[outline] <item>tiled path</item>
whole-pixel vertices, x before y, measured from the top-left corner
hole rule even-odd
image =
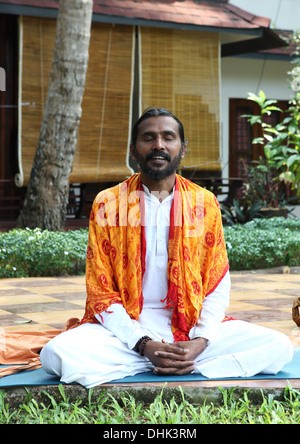
[[[81,318],[84,312],[85,298],[85,281],[83,277],[36,278],[14,279],[0,279],[0,328],[12,331],[61,329],[67,319],[74,317]],[[300,296],[300,274],[259,274],[255,273],[239,274],[231,273],[232,280],[231,303],[227,314],[233,317],[273,328],[283,332],[289,336],[295,346],[300,346],[300,328],[292,321],[292,306],[294,299]],[[277,383],[281,386],[285,381]],[[267,385],[271,382],[264,381]],[[265,385],[261,381],[260,386]]]
[[[36,278],[12,279],[0,279],[0,326],[6,330],[26,330],[28,331],[37,330],[41,331],[45,330],[62,329],[65,323],[69,318],[74,317],[81,318],[83,316],[86,296],[85,289],[85,279],[81,277]]]
[[[84,312],[85,300],[85,278],[80,277],[36,278],[12,279],[0,279],[0,327],[9,330],[28,330],[61,329],[68,318],[75,317],[81,318]],[[232,273],[231,303],[227,313],[232,317],[277,329],[289,335],[295,346],[300,346],[300,330],[292,320],[292,308],[293,300],[300,296],[300,275],[286,274],[236,274]]]

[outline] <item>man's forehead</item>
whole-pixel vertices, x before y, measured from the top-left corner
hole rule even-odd
[[[142,134],[150,132],[164,133],[169,132],[174,132],[179,135],[178,123],[171,117],[169,116],[160,116],[156,117],[150,117],[141,122],[138,129],[138,134]]]

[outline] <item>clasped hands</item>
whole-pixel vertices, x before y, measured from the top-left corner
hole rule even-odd
[[[203,352],[207,344],[207,340],[203,338],[199,338],[189,341],[182,341],[173,343],[169,343],[164,340],[162,342],[156,341],[150,341],[146,343],[144,351],[145,356],[150,360],[155,367],[153,372],[156,374],[166,375],[171,374],[182,375],[190,373],[195,370],[195,360],[197,356]]]

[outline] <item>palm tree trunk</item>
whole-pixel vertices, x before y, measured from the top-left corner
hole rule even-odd
[[[48,91],[38,144],[23,206],[17,222],[18,227],[37,227],[50,230],[62,230],[64,226],[69,190],[69,181],[77,140],[77,133],[81,115],[81,104],[84,92],[87,67],[93,4],[93,0],[61,0],[57,22],[56,38],[55,43]]]

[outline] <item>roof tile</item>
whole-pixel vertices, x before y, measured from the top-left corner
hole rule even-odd
[[[151,20],[159,22],[169,22],[179,24],[194,24],[198,26],[247,29],[253,29],[263,27],[269,27],[271,21],[267,18],[256,16],[228,3],[228,0],[122,0],[94,0],[94,13],[107,16],[124,17],[134,19],[138,19]],[[42,8],[52,8],[57,9],[59,6],[59,0],[0,0],[0,3],[35,7]]]

